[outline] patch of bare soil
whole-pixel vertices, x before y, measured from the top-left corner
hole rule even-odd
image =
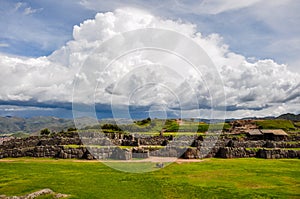
[[[123,160],[110,160],[112,159],[106,160],[90,160],[72,159],[68,159],[69,161],[76,162],[87,162],[91,163],[100,162],[151,162],[155,163],[162,162],[175,162],[179,163],[192,162],[201,162],[205,160],[201,159],[184,159],[173,157],[161,157],[151,156],[151,157],[143,159],[139,159]],[[13,159],[9,159],[3,158],[5,159],[0,159],[0,162],[13,162],[23,160],[21,161],[27,162],[27,161],[29,162],[33,160],[31,159],[19,159],[17,158]],[[50,160],[44,159],[34,158],[34,160],[47,161],[52,160],[54,159],[48,159]],[[58,160],[62,160],[62,159],[56,159]]]
[[[151,157],[143,159],[139,159],[123,160],[98,160],[101,162],[151,162],[155,163],[164,162],[175,162],[179,163],[190,162],[200,162],[204,160],[200,159],[181,159],[174,157],[159,157],[151,156]]]

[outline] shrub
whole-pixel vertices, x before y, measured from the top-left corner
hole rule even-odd
[[[44,128],[46,129],[43,129],[40,131],[41,135],[49,135],[51,133],[49,129],[48,128]]]

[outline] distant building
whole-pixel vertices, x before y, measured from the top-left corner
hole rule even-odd
[[[277,141],[284,140],[287,138],[288,134],[284,131],[281,129],[251,129],[246,132],[248,138],[252,140],[263,140],[261,139],[268,140],[273,140]]]
[[[258,129],[250,129],[250,130],[246,132],[246,136],[247,135],[249,139],[254,140],[262,140],[264,137],[262,132]]]
[[[262,129],[261,132],[263,133],[264,137],[264,139],[271,140],[279,141],[280,140],[285,140],[287,138],[288,134],[284,131],[281,129],[274,129],[266,130]]]
[[[176,119],[176,121],[178,125],[182,125],[183,123],[182,119]]]

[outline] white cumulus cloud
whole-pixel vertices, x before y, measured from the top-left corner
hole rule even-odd
[[[92,19],[87,20],[79,25],[74,26],[73,33],[73,39],[61,48],[55,51],[49,57],[29,58],[16,57],[0,54],[0,100],[6,101],[15,100],[25,101],[34,100],[41,102],[53,101],[60,102],[72,102],[72,91],[75,78],[79,84],[77,94],[73,99],[77,102],[87,103],[94,102],[104,104],[110,104],[113,95],[114,102],[121,105],[132,104],[142,106],[158,104],[177,109],[180,103],[184,109],[195,109],[195,98],[203,109],[211,105],[211,96],[216,96],[218,105],[222,106],[226,105],[218,97],[218,87],[212,86],[208,89],[198,73],[180,59],[164,52],[135,52],[128,56],[122,57],[106,68],[99,66],[99,62],[108,64],[115,58],[113,52],[120,50],[108,48],[98,53],[92,53],[109,39],[124,32],[146,28],[161,28],[178,32],[190,38],[203,48],[214,63],[223,81],[230,116],[268,115],[284,113],[286,111],[291,111],[298,106],[300,91],[300,75],[289,71],[286,65],[279,64],[269,59],[250,62],[242,55],[230,51],[228,46],[222,41],[222,37],[217,34],[212,34],[206,37],[202,36],[197,30],[195,25],[177,20],[163,19],[141,10],[129,8],[123,8],[113,12],[99,13]],[[181,41],[168,44],[168,40],[157,37],[157,43],[178,47],[185,46]],[[127,42],[117,40],[122,44]],[[201,75],[207,74],[203,70]]]

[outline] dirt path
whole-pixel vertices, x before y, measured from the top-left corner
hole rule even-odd
[[[174,157],[158,157],[152,156],[150,157],[145,159],[129,160],[98,160],[101,162],[152,162],[156,163],[163,162],[175,162],[179,163],[190,162],[201,162],[205,160],[201,159],[181,159]]]
[[[72,159],[54,159],[48,158],[50,159],[44,158],[14,158],[12,159],[8,158],[0,159],[0,162],[13,162],[22,161],[26,162],[31,161],[59,161],[59,160],[75,162],[131,162],[151,162],[155,163],[166,162],[175,162],[179,163],[192,162],[201,162],[205,160],[201,159],[183,159],[172,157],[159,157],[151,156],[151,157],[144,159],[140,159],[122,160],[90,160]]]

